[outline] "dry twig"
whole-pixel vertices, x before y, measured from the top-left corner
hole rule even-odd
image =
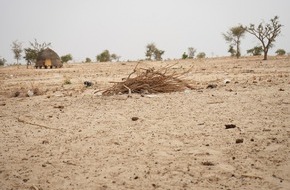
[[[18,119],[18,122],[22,122],[23,123],[32,125],[44,128],[53,130],[57,130],[63,132],[64,132],[62,129],[54,128],[39,124],[27,121],[23,119],[21,119],[20,117],[16,119]]]
[[[172,92],[183,91],[186,89],[193,89],[190,81],[183,79],[184,75],[190,72],[190,69],[182,73],[170,72],[169,70],[173,65],[161,68],[162,69],[156,70],[153,68],[146,69],[142,68],[137,73],[137,69],[138,63],[131,74],[130,73],[126,80],[121,82],[117,82],[110,88],[104,91],[102,95],[126,94],[135,93],[167,93]],[[133,78],[130,78],[135,72],[137,76]]]

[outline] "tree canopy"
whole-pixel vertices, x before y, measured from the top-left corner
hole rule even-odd
[[[63,63],[67,63],[67,62],[72,60],[73,58],[71,54],[67,54],[62,56],[61,57],[61,62]]]
[[[268,51],[272,46],[273,48],[273,44],[278,36],[280,35],[282,26],[284,26],[279,23],[279,18],[280,17],[276,16],[274,18],[269,21],[271,22],[266,24],[266,23],[262,22],[256,27],[254,24],[250,24],[250,26],[246,28],[246,31],[251,34],[253,35],[261,42],[264,54],[264,60],[267,60]]]
[[[162,50],[159,50],[154,43],[151,43],[147,45],[146,48],[145,56],[146,56],[148,60],[152,60],[152,57],[154,57],[154,59],[158,61],[162,60],[162,55],[166,52]]]
[[[203,52],[199,52],[201,53],[198,53],[196,57],[200,59],[207,57],[205,56],[207,55]]]
[[[227,33],[222,34],[227,43],[229,43],[230,44],[228,52],[230,52],[233,57],[233,55],[236,56],[238,59],[241,55],[240,48],[241,41],[241,38],[243,38],[246,30],[246,28],[241,25],[233,27],[231,27]],[[234,50],[234,45],[237,48],[235,49]]]

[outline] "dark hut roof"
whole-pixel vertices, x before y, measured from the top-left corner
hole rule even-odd
[[[37,61],[41,60],[50,59],[56,59],[60,60],[60,58],[56,52],[49,48],[47,48],[45,49],[39,53],[37,57]]]

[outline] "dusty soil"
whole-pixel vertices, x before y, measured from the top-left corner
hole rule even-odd
[[[142,96],[136,93],[130,98],[125,95],[102,96],[96,91],[112,86],[111,81],[119,81],[130,74],[137,62],[116,63],[72,64],[60,69],[28,69],[24,66],[0,68],[0,181],[0,189],[6,190],[27,189],[31,190],[62,189],[223,189],[290,189],[290,59],[286,57],[278,58],[273,57],[265,62],[258,58],[243,58],[238,60],[229,58],[158,62],[141,62],[140,67],[146,68],[153,67],[157,68],[180,62],[171,69],[181,72],[192,67],[192,71],[185,78],[195,81],[197,89],[151,96]],[[85,87],[83,81],[90,81],[95,84],[91,87]],[[35,92],[33,96],[27,97],[28,90]]]

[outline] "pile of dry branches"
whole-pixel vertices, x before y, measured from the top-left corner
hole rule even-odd
[[[146,93],[150,94],[157,93],[167,93],[172,92],[183,91],[186,89],[193,89],[192,84],[191,86],[190,81],[183,79],[184,75],[190,71],[190,69],[185,72],[179,73],[173,72],[169,70],[173,65],[156,70],[154,68],[146,69],[141,68],[137,70],[137,64],[134,70],[125,80],[121,82],[117,82],[111,87],[103,92],[102,94],[105,95],[126,94],[137,93],[141,94]],[[130,78],[133,74],[137,76],[133,78]]]

